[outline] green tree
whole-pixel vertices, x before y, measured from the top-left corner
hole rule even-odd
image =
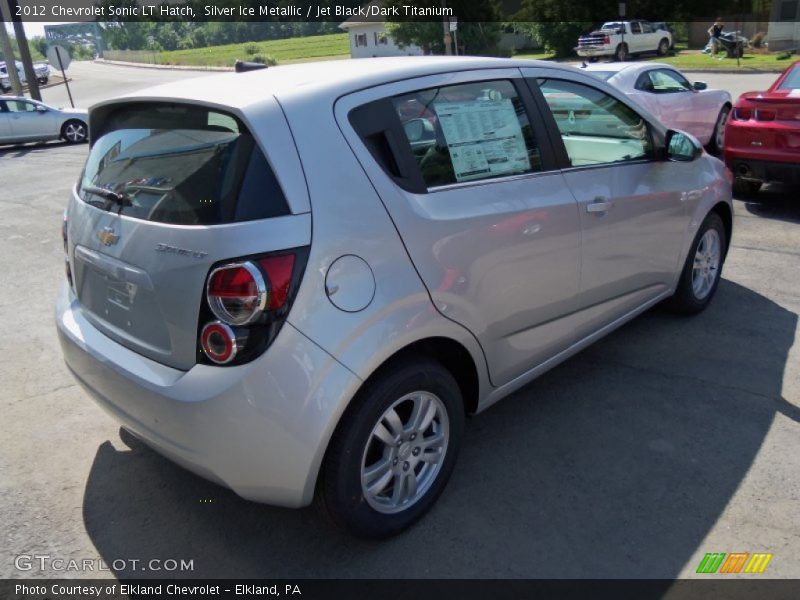
[[[498,54],[497,44],[502,33],[501,12],[499,0],[449,0],[446,6],[453,9],[453,14],[459,20],[457,34],[460,54]],[[442,20],[427,15],[413,20],[386,23],[387,31],[401,48],[413,45],[419,46],[427,54],[444,54],[445,50]],[[413,4],[420,8],[441,8],[441,0],[422,0]],[[408,0],[385,0],[384,5],[401,7],[406,4]]]

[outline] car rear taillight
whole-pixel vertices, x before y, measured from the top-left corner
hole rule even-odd
[[[207,290],[207,299],[210,308],[216,317],[220,320],[231,325],[245,325],[251,323],[260,316],[266,306],[269,293],[265,280],[258,268],[251,262],[243,262],[224,265],[212,271],[208,281]]]
[[[215,364],[240,364],[250,360],[264,351],[280,329],[298,287],[308,254],[307,247],[291,251],[228,262],[212,268],[207,281],[204,306],[200,316],[199,346],[200,360],[206,359]]]
[[[758,108],[755,112],[755,119],[758,121],[774,121],[776,116],[776,110]]]
[[[743,121],[751,120],[753,111],[749,108],[744,108],[738,107],[734,108],[733,115],[734,120]]]
[[[610,45],[611,41],[610,42],[610,37],[609,35],[605,35],[603,39],[603,44],[606,45]]]
[[[201,332],[201,345],[203,350],[210,360],[218,364],[226,364],[232,361],[236,356],[240,346],[247,338],[240,334],[237,338],[237,332],[225,323],[217,321],[208,323],[204,326]]]

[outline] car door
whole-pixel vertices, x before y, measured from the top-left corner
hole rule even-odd
[[[680,165],[658,159],[653,128],[624,99],[623,95],[583,75],[552,74],[536,69],[524,69],[530,84],[549,107],[552,136],[562,141],[565,180],[578,202],[582,234],[579,334],[586,335],[646,304],[664,297],[673,285],[687,222],[683,193],[696,177]]]
[[[0,143],[7,142],[12,140],[9,114],[6,106],[5,101],[0,100]]]
[[[16,140],[29,140],[48,139],[57,135],[55,128],[55,119],[52,110],[37,110],[37,104],[24,100],[7,100],[6,104],[8,108],[12,135]]]
[[[531,118],[532,97],[517,69],[491,69],[429,76],[377,87],[341,98],[336,105],[336,118],[397,227],[410,256],[436,307],[443,315],[471,330],[484,349],[492,382],[496,385],[507,383],[569,346],[575,338],[571,316],[576,311],[579,286],[579,220],[577,204],[558,169],[541,118]]]
[[[642,51],[647,52],[652,52],[656,50],[661,37],[656,31],[653,25],[649,22],[645,21],[640,22],[642,46]]]

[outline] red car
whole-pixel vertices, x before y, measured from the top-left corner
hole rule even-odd
[[[727,166],[735,176],[734,188],[738,194],[755,194],[764,182],[775,181],[800,184],[800,60],[785,70],[766,92],[747,92],[738,98],[726,126],[724,142],[724,158]]]

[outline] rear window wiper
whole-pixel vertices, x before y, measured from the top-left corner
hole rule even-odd
[[[104,199],[120,206],[121,207],[132,206],[132,202],[129,196],[123,193],[118,193],[98,186],[90,185],[83,185],[81,189],[85,192],[104,198]]]

